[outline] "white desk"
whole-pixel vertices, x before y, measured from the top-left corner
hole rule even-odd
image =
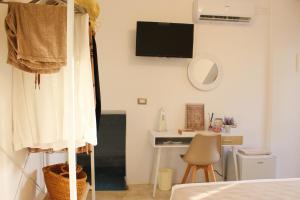
[[[154,165],[153,163],[154,169],[154,176],[153,193],[153,197],[155,197],[157,186],[158,175],[160,164],[161,152],[163,148],[186,148],[189,146],[190,142],[194,136],[195,136],[196,132],[184,133],[181,135],[174,131],[175,132],[164,132],[150,131],[150,140],[153,147],[156,151],[156,161]],[[236,147],[237,145],[241,145],[243,142],[243,136],[240,134],[222,134],[222,146],[228,146],[232,148],[234,163],[236,180],[238,180],[238,171],[236,153]],[[225,167],[224,156],[223,157],[223,177],[224,175]],[[204,131],[206,134],[210,132]]]

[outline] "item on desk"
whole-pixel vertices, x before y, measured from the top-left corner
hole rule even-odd
[[[210,114],[211,113],[208,113],[208,117],[209,123],[208,129],[212,128],[212,119],[214,115],[214,114],[213,112],[210,117]]]
[[[224,129],[225,133],[229,133],[231,132],[231,128],[235,128],[236,127],[235,122],[233,117],[224,117],[223,124],[224,122]]]
[[[226,133],[230,133],[231,131],[231,126],[229,125],[224,125],[224,132]]]
[[[214,121],[213,126],[211,130],[218,133],[222,131],[223,125],[223,119],[221,118],[216,118]]]
[[[209,125],[208,130],[211,130],[212,128],[212,122],[214,114],[213,112],[210,117],[210,114],[208,114],[209,116]]]
[[[228,125],[233,126],[235,125],[235,121],[233,117],[224,117],[224,121],[223,119],[224,123],[224,125]]]
[[[218,133],[220,133],[222,130],[222,128],[220,127],[212,127],[211,131]]]
[[[178,133],[181,135],[185,133],[190,133],[195,131],[192,129],[178,129]]]
[[[158,126],[158,130],[159,132],[163,132],[167,131],[167,125],[166,118],[166,114],[163,108],[160,109],[159,117]]]
[[[205,126],[204,121],[204,104],[186,104],[186,111],[185,128],[188,129],[192,129],[196,131],[203,130],[204,130]]]
[[[213,126],[216,127],[221,127],[222,129],[223,123],[223,119],[221,118],[216,118],[214,121],[214,122]]]

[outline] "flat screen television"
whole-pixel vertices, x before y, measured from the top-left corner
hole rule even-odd
[[[137,21],[136,44],[136,56],[142,56],[165,57],[192,58],[193,56],[194,27],[194,24],[169,23],[157,22],[153,22]]]

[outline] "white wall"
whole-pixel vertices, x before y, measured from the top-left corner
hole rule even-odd
[[[124,1],[110,0],[101,0],[101,15],[97,35],[99,55],[101,66],[100,74],[101,78],[103,110],[127,110],[127,175],[128,183],[148,183],[151,172],[153,151],[149,143],[148,130],[154,129],[157,119],[157,114],[160,107],[164,107],[166,111],[169,129],[176,130],[184,127],[184,104],[193,102],[205,104],[206,113],[215,111],[219,116],[228,115],[234,116],[239,124],[239,131],[245,135],[245,145],[259,147],[264,144],[266,125],[266,116],[267,72],[269,47],[269,18],[265,12],[268,7],[267,1],[261,0],[256,0],[257,14],[253,23],[248,25],[208,24],[196,25],[195,36],[195,58],[202,52],[210,54],[220,61],[224,72],[223,80],[218,88],[210,92],[201,92],[194,89],[189,83],[186,76],[186,71],[189,60],[185,59],[148,58],[135,56],[135,41],[136,21],[141,20],[192,23],[192,0],[153,0],[149,1],[131,0]],[[182,176],[184,163],[180,161],[178,152],[165,152],[165,163],[177,170],[177,179]],[[136,101],[137,97],[148,97],[148,105],[144,106],[137,105]]]
[[[300,177],[300,131],[299,127],[300,117],[300,108],[299,104],[300,100],[300,70],[296,72],[296,55],[300,53],[300,0],[271,0],[271,57],[270,86],[271,105],[270,110],[270,117],[271,121],[269,133],[269,144],[272,150],[278,158],[277,167],[277,177]]]

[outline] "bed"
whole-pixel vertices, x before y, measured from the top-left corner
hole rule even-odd
[[[256,180],[227,182],[207,183],[199,183],[189,184],[175,185],[172,189],[171,200],[300,200],[300,178],[292,178],[290,179],[283,179],[261,180]]]

